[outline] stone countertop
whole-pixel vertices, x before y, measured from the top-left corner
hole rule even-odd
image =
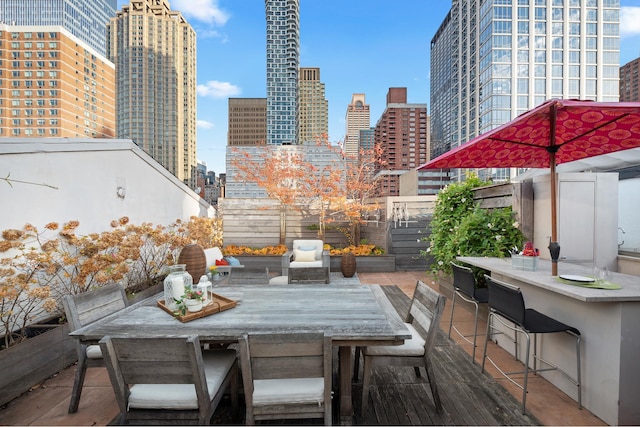
[[[621,289],[614,290],[589,288],[577,285],[572,285],[561,282],[558,277],[551,276],[551,262],[546,260],[539,260],[537,271],[527,271],[512,269],[510,258],[477,257],[457,257],[458,261],[488,270],[510,278],[585,302],[640,302],[640,277],[613,272],[611,274],[611,283],[621,285]],[[558,266],[559,275],[571,274],[569,275],[592,276],[592,270],[584,266],[564,262],[560,262]]]

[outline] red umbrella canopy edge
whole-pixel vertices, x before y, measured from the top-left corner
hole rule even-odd
[[[421,166],[417,169],[450,168],[496,168],[507,167],[530,168],[548,168],[552,166],[551,153],[555,153],[555,165],[559,164],[632,148],[640,147],[640,102],[618,103],[605,103],[589,101],[567,100],[550,100],[495,129],[485,133]]]

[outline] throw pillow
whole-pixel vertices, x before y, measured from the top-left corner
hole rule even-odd
[[[231,266],[239,266],[241,265],[239,260],[237,258],[230,256],[228,256],[224,258],[228,263]]]
[[[315,249],[310,251],[305,251],[298,249],[294,249],[294,260],[300,262],[312,262],[316,261],[315,257],[316,253]]]
[[[226,261],[227,260],[222,259],[218,260],[216,260],[215,263],[216,266],[225,266],[230,264]]]

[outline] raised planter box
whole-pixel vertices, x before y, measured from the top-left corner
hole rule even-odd
[[[356,256],[356,272],[396,272],[395,263],[395,255],[376,255],[374,256]],[[330,263],[330,267],[331,271],[340,271],[342,256],[331,256]]]
[[[46,379],[68,367],[77,360],[76,345],[75,339],[69,337],[69,324],[60,324],[49,327],[43,332],[7,349],[0,351],[0,405],[4,405]]]
[[[391,255],[377,255],[373,256],[356,256],[357,272],[395,272],[395,256]],[[269,272],[281,272],[282,264],[282,256],[264,255],[241,255],[235,257],[247,268],[258,269],[269,268]],[[330,261],[330,270],[334,272],[340,272],[341,256],[331,256]]]

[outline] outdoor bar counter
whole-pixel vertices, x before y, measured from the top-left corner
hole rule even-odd
[[[537,271],[523,271],[512,268],[511,258],[457,257],[458,261],[490,271],[492,277],[520,287],[524,297],[527,308],[534,308],[556,319],[579,329],[582,335],[581,361],[583,406],[610,425],[640,425],[640,277],[611,272],[610,282],[623,287],[615,290],[593,289],[571,284],[551,275],[551,261],[539,260]],[[538,337],[539,353],[543,358],[559,366],[571,375],[576,372],[574,339],[565,334],[545,334]],[[541,373],[545,378],[568,395],[577,400],[577,388],[557,371]],[[593,276],[591,268],[575,264],[559,262],[558,275]],[[500,340],[499,335],[495,338],[504,349],[514,354],[514,344],[507,339]],[[524,343],[520,342],[519,354],[524,354]]]

